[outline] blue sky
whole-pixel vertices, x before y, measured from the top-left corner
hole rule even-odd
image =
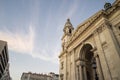
[[[95,13],[100,10],[103,9],[105,1],[108,1],[112,3],[115,1],[113,0],[0,0],[0,40],[4,40],[8,42],[9,53],[10,63],[10,73],[13,80],[20,80],[21,74],[24,72],[30,72],[28,71],[39,73],[45,73],[52,72],[59,73],[59,61],[58,56],[61,50],[61,38],[63,34],[63,28],[67,18],[70,18],[71,22],[75,28],[82,22]]]

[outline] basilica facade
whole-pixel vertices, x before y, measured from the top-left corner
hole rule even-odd
[[[105,9],[99,11],[95,14],[79,25],[78,26],[75,30],[68,18],[67,22],[66,22],[63,30],[64,32],[62,39],[62,51],[60,52],[59,59],[60,65],[59,69],[60,75],[60,80],[120,80],[120,0],[116,0],[113,4],[107,3],[104,6]]]

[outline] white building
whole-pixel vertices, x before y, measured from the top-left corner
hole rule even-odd
[[[9,57],[8,53],[7,42],[3,41],[0,40],[0,80],[10,80],[9,67]]]
[[[29,73],[23,73],[21,77],[21,80],[58,80],[59,78],[58,74],[53,73],[45,74],[40,74],[28,72]]]

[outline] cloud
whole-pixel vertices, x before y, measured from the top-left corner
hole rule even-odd
[[[50,51],[47,51],[46,48],[45,49],[41,50],[43,49],[39,49],[42,51],[37,51],[36,53],[36,51],[30,55],[32,55],[32,57],[37,58],[39,58],[43,60],[48,61],[55,63],[58,63],[58,56],[59,50],[58,52],[56,47],[56,50],[54,49]],[[52,53],[51,55],[49,54]]]
[[[13,51],[24,53],[32,52],[32,51],[34,44],[34,34],[33,27],[30,26],[29,28],[29,32],[25,34],[21,34],[18,32],[10,32],[9,30],[1,31],[0,32],[0,37],[1,35],[0,39],[3,40],[7,41],[8,43],[9,49]]]
[[[30,55],[34,58],[38,58],[43,60],[52,62],[57,63],[57,59],[58,57],[57,53],[59,52],[57,48],[55,47],[53,50],[48,47],[50,46],[48,46],[45,48],[41,47],[43,46],[38,45],[34,45],[35,41],[35,28],[34,30],[33,26],[29,26],[28,33],[12,32],[7,29],[4,31],[0,31],[0,40],[4,40],[8,42],[8,46],[9,50],[13,51],[17,53],[27,54]],[[39,50],[36,50],[36,48],[39,48]],[[50,56],[50,52],[52,53]]]
[[[75,0],[71,7],[70,7],[68,12],[66,16],[68,17],[66,18],[69,18],[73,16],[73,14],[77,11],[79,4],[79,0]]]

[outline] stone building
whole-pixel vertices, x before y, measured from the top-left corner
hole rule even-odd
[[[9,67],[9,57],[8,53],[7,42],[3,41],[0,40],[0,80],[10,80]]]
[[[52,72],[51,71],[48,75],[52,77],[52,80],[59,80],[59,75]]]
[[[34,73],[28,72],[30,73],[23,73],[21,77],[21,80],[59,80],[59,78],[58,74],[53,73],[45,74],[40,74]]]
[[[104,6],[105,9],[99,11],[95,14],[79,25],[78,25],[77,29],[74,30],[74,28],[71,23],[69,19],[67,21],[65,24],[63,31],[64,31],[64,34],[62,38],[62,50],[59,56],[60,62],[60,70],[59,68],[60,74],[60,80],[120,80],[120,0],[116,0],[112,5],[110,3],[106,3]]]

